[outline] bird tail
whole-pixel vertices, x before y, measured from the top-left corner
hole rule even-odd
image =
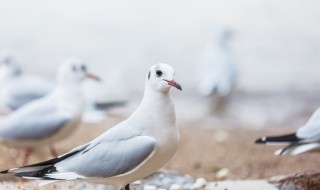
[[[46,174],[55,172],[57,171],[54,165],[59,162],[72,156],[78,153],[84,149],[87,145],[88,144],[81,146],[74,149],[68,153],[58,157],[42,162],[18,168],[14,168],[2,171],[0,171],[0,174],[13,173],[18,177],[29,179],[46,180],[56,180],[58,179],[53,179],[46,176]]]
[[[286,147],[282,149],[280,149],[275,152],[275,155],[296,155],[301,154],[305,152],[312,151],[312,150],[320,148],[320,144],[318,143],[311,143],[309,144],[291,144]]]
[[[256,144],[288,144],[297,143],[301,141],[303,139],[298,138],[296,135],[296,133],[292,133],[292,134],[283,135],[279,136],[275,136],[267,137],[265,136],[260,138],[255,141]]]
[[[118,107],[126,105],[127,102],[125,101],[116,101],[112,102],[97,102],[93,104],[94,109],[99,110],[106,110],[110,109],[114,107]]]

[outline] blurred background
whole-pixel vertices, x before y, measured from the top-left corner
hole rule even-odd
[[[181,148],[175,159],[166,167],[196,176],[204,176],[209,179],[216,179],[218,171],[227,168],[232,178],[265,178],[277,174],[315,167],[311,164],[296,164],[307,159],[320,161],[316,155],[285,159],[273,156],[274,148],[254,145],[254,140],[261,135],[292,131],[304,124],[309,116],[320,104],[320,14],[319,10],[320,2],[315,0],[300,1],[284,0],[247,0],[239,1],[233,0],[217,1],[204,0],[154,1],[142,0],[106,1],[100,0],[86,1],[80,0],[58,1],[47,1],[35,0],[23,1],[15,0],[7,1],[1,0],[0,5],[0,50],[10,48],[18,55],[26,72],[44,76],[54,80],[57,68],[64,59],[73,56],[83,59],[89,67],[106,81],[105,90],[108,96],[127,100],[129,104],[125,107],[113,110],[114,114],[122,117],[109,118],[100,126],[95,126],[97,130],[83,140],[73,141],[67,146],[62,146],[60,152],[96,136],[102,131],[125,118],[138,106],[143,93],[145,76],[150,66],[159,62],[170,63],[176,70],[176,80],[184,87],[182,92],[172,90],[182,135]],[[237,76],[233,90],[222,110],[212,110],[212,102],[217,98],[210,96],[205,97],[199,94],[199,86],[203,80],[201,70],[203,52],[216,42],[217,33],[223,28],[231,32],[228,42],[228,51],[233,58]],[[234,157],[240,157],[235,162]]]

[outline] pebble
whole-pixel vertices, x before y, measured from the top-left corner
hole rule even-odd
[[[172,184],[169,189],[172,190],[178,190],[182,189],[181,186],[182,185],[176,184]]]
[[[144,185],[143,189],[146,190],[157,190],[157,187],[154,185]]]
[[[230,174],[230,171],[226,168],[222,168],[224,169],[219,170],[216,174],[217,179],[220,180],[224,180],[228,178]]]
[[[199,189],[205,187],[206,183],[206,180],[203,178],[198,178],[195,183],[191,186],[191,189],[194,190]]]

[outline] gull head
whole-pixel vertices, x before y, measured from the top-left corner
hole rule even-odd
[[[182,88],[180,84],[174,80],[175,72],[173,67],[167,64],[163,63],[160,63],[153,65],[148,72],[146,82],[149,87],[157,91],[162,92],[169,92],[170,88],[173,87],[178,88],[176,89],[182,90]]]
[[[21,74],[21,70],[20,63],[18,59],[15,54],[10,51],[6,50],[6,51],[1,52],[0,57],[0,71],[1,75],[10,76],[14,76],[19,75]]]
[[[89,72],[86,65],[82,60],[75,58],[71,58],[62,63],[62,64],[59,69],[57,78],[58,82],[63,84],[70,83],[80,83],[85,79],[89,78],[98,81],[100,81],[100,79],[95,75]]]

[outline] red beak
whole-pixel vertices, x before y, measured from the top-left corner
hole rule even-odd
[[[168,84],[168,85],[172,86],[182,91],[182,88],[180,84],[173,80],[171,81],[164,79],[163,80],[169,83]]]
[[[86,77],[92,79],[96,81],[101,81],[101,79],[95,75],[90,73],[86,73]]]

